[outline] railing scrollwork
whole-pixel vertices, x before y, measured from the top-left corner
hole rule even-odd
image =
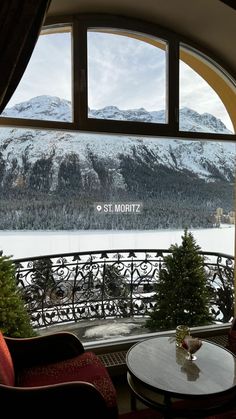
[[[59,255],[51,255],[15,260],[17,284],[22,293],[24,300],[32,321],[34,328],[38,328],[68,322],[76,322],[81,320],[113,318],[146,317],[155,304],[155,285],[158,281],[160,270],[163,266],[163,258],[171,252],[162,248],[157,250],[126,250],[82,252]],[[234,260],[232,256],[210,252],[200,252],[204,257],[204,263],[211,291],[211,308],[215,321],[221,323],[228,322],[233,315],[234,297]]]

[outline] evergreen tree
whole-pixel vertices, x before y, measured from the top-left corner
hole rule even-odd
[[[105,286],[105,291],[108,296],[117,297],[125,297],[127,293],[126,283],[125,278],[120,272],[117,266],[113,265],[106,265],[105,268],[104,282]]]
[[[0,255],[0,329],[4,335],[12,337],[30,337],[36,335],[31,325],[29,316],[25,307],[23,299],[21,296],[20,291],[17,287],[15,280],[15,267],[14,263],[10,259],[10,257]]]
[[[146,326],[152,330],[164,330],[173,329],[180,324],[185,324],[190,327],[204,325],[208,324],[212,322],[212,317],[210,313],[210,288],[208,285],[207,275],[204,268],[204,257],[199,254],[200,248],[197,244],[192,234],[185,229],[182,238],[182,243],[179,247],[176,243],[170,247],[171,254],[164,257],[164,265],[160,272],[159,280],[156,286],[156,305],[148,320],[146,322]]]
[[[49,288],[51,288],[56,285],[55,284],[52,271],[52,262],[50,258],[44,258],[36,260],[33,263],[33,282],[40,288],[45,291]]]
[[[105,283],[105,292],[107,296],[114,297],[117,299],[117,311],[122,317],[126,317],[129,315],[130,311],[129,305],[127,301],[129,293],[127,286],[126,279],[124,275],[119,270],[118,266],[112,265],[106,265],[105,268],[104,285]]]

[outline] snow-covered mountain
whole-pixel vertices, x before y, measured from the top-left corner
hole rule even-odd
[[[233,186],[235,171],[235,145],[229,142],[182,140],[146,137],[82,133],[73,133],[69,131],[41,130],[10,128],[0,128],[0,190],[8,211],[0,213],[0,228],[50,228],[55,229],[68,228],[159,228],[180,227],[184,225],[201,226],[212,226],[212,215],[217,207],[221,206],[228,211],[233,209]],[[69,121],[71,116],[71,106],[69,102],[56,97],[40,96],[5,110],[4,115],[21,118],[47,119]],[[148,206],[145,215],[137,220],[131,217],[118,221],[98,218],[88,210],[93,201],[108,200],[141,200]],[[229,133],[223,122],[209,114],[201,115],[191,109],[183,108],[180,113],[182,130]],[[99,110],[90,110],[90,117],[99,118],[134,120],[156,122],[164,122],[164,111],[148,112],[144,109],[122,111],[113,105]],[[34,198],[27,201],[27,197]]]
[[[71,102],[57,97],[45,96],[38,96],[40,97],[35,97],[28,101],[23,102],[5,110],[1,115],[4,116],[19,118],[23,118],[69,122],[72,120]],[[89,109],[89,117],[93,118],[104,119],[130,121],[136,121],[154,123],[165,123],[165,112],[162,110],[149,112],[143,108],[126,110],[121,110],[115,106],[107,106],[101,109],[95,110]],[[230,132],[226,127],[221,120],[208,113],[201,114],[186,107],[181,109],[180,114],[180,129],[184,131],[216,133],[225,133],[229,134]]]

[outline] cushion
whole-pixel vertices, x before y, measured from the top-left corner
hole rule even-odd
[[[14,368],[10,352],[3,336],[2,332],[0,330],[0,384],[3,384],[9,386],[14,386],[15,384],[15,377]]]
[[[103,396],[106,401],[108,407],[113,407],[117,405],[116,396],[116,392],[113,384],[107,370],[98,357],[93,352],[85,352],[82,354],[70,359],[42,366],[37,366],[25,369],[20,372],[17,382],[17,385],[23,387],[29,387],[42,386],[73,381],[78,381],[89,382],[95,386]]]

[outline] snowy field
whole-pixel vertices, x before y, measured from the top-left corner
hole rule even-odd
[[[61,253],[67,253],[81,251],[119,249],[168,249],[170,245],[176,243],[180,244],[183,230],[170,230],[120,231],[94,231],[90,230],[66,231],[6,231],[0,230],[0,249],[6,255],[10,255],[16,258],[22,258],[27,257]],[[227,254],[234,255],[234,226],[230,225],[224,225],[219,228],[191,230],[198,244],[203,251],[213,251]]]

